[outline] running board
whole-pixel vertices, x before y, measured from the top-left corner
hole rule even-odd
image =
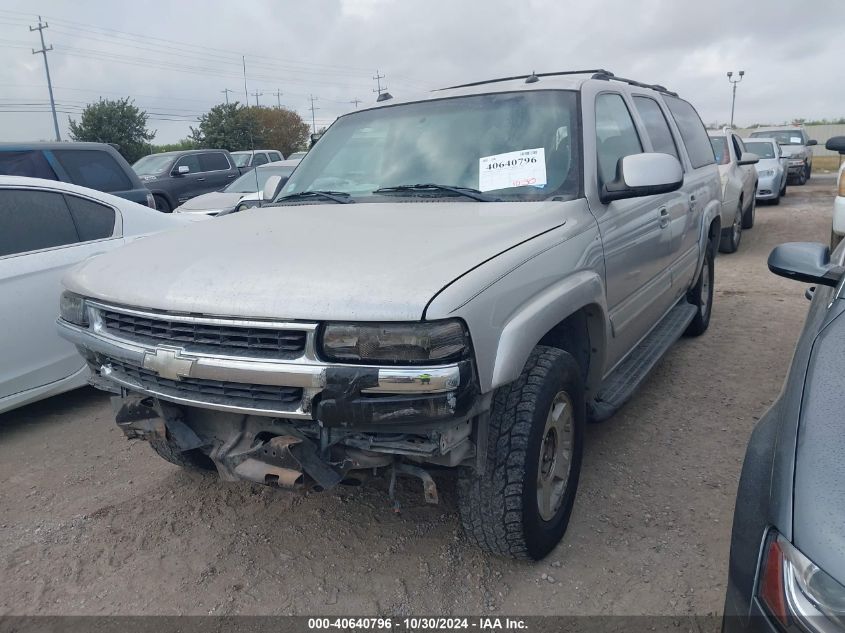
[[[609,418],[629,399],[655,366],[660,359],[681,336],[695,316],[697,311],[696,307],[682,299],[634,349],[629,355],[604,381],[594,401],[588,404],[588,419],[593,422],[600,422]]]

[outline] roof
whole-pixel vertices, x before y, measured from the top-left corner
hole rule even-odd
[[[62,142],[52,141],[46,142],[42,141],[32,142],[22,141],[24,142],[4,142],[0,143],[0,150],[13,151],[35,150],[37,149],[44,150],[63,149],[102,150],[106,148],[113,150],[115,148],[107,143],[89,142]]]
[[[754,128],[747,130],[748,134],[761,132],[774,131],[799,130],[803,129],[803,125],[799,124],[789,125],[774,126],[760,127]]]
[[[287,159],[289,160],[278,161],[274,161],[257,166],[256,169],[262,170],[266,169],[284,167],[296,167],[301,161],[301,159]]]
[[[280,150],[270,149],[257,148],[250,150],[241,150],[229,152],[234,155],[237,154],[251,154],[254,152],[277,152],[282,153],[278,151]]]

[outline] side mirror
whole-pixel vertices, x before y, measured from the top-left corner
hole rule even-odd
[[[190,173],[190,168],[186,165],[182,165],[177,168],[175,175],[177,175],[181,176]]]
[[[829,150],[837,152],[840,154],[845,154],[845,136],[836,136],[830,138],[825,144],[825,148]]]
[[[741,166],[746,165],[752,165],[758,163],[760,159],[758,155],[750,152],[744,152],[737,163]]]
[[[804,242],[794,242],[779,245],[772,250],[768,259],[768,267],[770,271],[777,275],[800,281],[824,285],[833,287],[837,285],[845,272],[845,268],[830,264],[830,251],[828,246],[820,243]]]
[[[272,175],[268,177],[262,190],[262,201],[272,201],[275,197],[279,187],[282,183],[282,177],[279,175]]]
[[[807,143],[808,146],[813,146],[817,145],[817,140],[813,139],[809,139]]]
[[[622,157],[618,160],[615,179],[603,186],[600,195],[601,201],[606,204],[615,200],[647,196],[675,191],[683,185],[684,174],[680,163],[675,157],[668,154],[658,153],[640,153]]]

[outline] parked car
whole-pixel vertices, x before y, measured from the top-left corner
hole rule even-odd
[[[261,165],[271,162],[284,161],[283,155],[276,150],[257,150],[251,151],[247,150],[245,151],[236,151],[231,153],[237,167],[242,169],[255,167]]]
[[[262,193],[268,179],[272,176],[279,176],[273,189],[271,200],[289,178],[299,161],[294,160],[276,162],[260,166],[246,172],[221,191],[204,194],[191,199],[174,209],[174,213],[190,213],[214,216],[243,210],[251,207],[260,206],[263,199]]]
[[[709,132],[710,140],[717,162],[722,185],[722,202],[721,221],[722,231],[719,249],[722,253],[733,253],[738,249],[741,239],[742,230],[753,228],[756,210],[757,172],[753,165],[760,159],[754,154],[746,151],[744,144],[738,135],[728,128],[722,130]]]
[[[66,182],[112,194],[140,204],[155,208],[155,201],[151,193],[128,163],[113,146],[103,143],[71,142],[37,142],[33,143],[0,143],[0,176],[22,176]]]
[[[768,265],[775,274],[813,285],[806,293],[812,298],[807,318],[797,345],[783,390],[767,413],[760,420],[750,438],[739,483],[732,533],[723,631],[727,633],[785,631],[827,632],[845,629],[845,426],[841,413],[845,404],[845,389],[841,388],[845,367],[845,305],[843,282],[845,246],[838,247],[832,255],[825,244],[794,243],[779,245],[770,255]]]
[[[153,154],[143,157],[133,164],[133,168],[153,194],[157,210],[164,212],[170,212],[179,205],[196,196],[222,189],[242,174],[227,150],[188,150]]]
[[[90,375],[86,363],[73,346],[57,335],[55,322],[59,312],[57,302],[61,293],[60,279],[71,265],[122,245],[141,235],[185,225],[191,220],[165,216],[147,207],[107,194],[67,183],[31,178],[0,176],[0,297],[0,324],[0,413],[22,405],[84,385]]]
[[[837,193],[834,199],[833,219],[832,223],[831,244],[831,249],[835,248],[845,235],[845,162],[841,162],[837,179]],[[837,136],[829,139],[825,145],[826,149],[838,152],[841,156],[845,154],[845,136]]]
[[[175,234],[152,237],[88,262],[66,277],[60,333],[83,349],[95,373],[123,391],[118,419],[127,435],[146,439],[163,458],[184,467],[216,468],[224,479],[323,490],[366,472],[419,477],[426,501],[437,502],[437,487],[426,468],[448,467],[458,478],[458,502],[465,530],[480,546],[496,554],[538,559],[553,549],[564,534],[574,502],[581,465],[586,419],[607,420],[633,393],[660,358],[682,334],[701,335],[709,326],[713,294],[713,262],[720,229],[720,182],[708,136],[694,107],[665,89],[617,78],[609,72],[578,71],[497,80],[436,91],[419,101],[388,101],[341,116],[304,158],[273,205],[196,226],[191,241]],[[364,140],[371,160],[359,160]]]
[[[783,156],[780,146],[775,139],[760,137],[758,138],[742,139],[745,148],[759,157],[759,162],[755,165],[758,179],[756,193],[757,200],[770,200],[776,205],[780,203],[780,198],[786,193],[788,177],[788,159]]]
[[[306,156],[307,152],[308,151],[299,151],[291,154],[286,158],[289,160],[298,159],[300,160]]]
[[[792,183],[803,185],[811,178],[813,154],[812,146],[816,145],[817,141],[809,138],[805,129],[800,126],[782,126],[780,127],[768,127],[758,128],[749,135],[753,138],[759,137],[774,138],[782,147],[783,153],[787,157],[789,166],[789,175]]]

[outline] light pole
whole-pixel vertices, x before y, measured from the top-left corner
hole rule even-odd
[[[734,122],[735,101],[736,97],[736,84],[742,81],[745,71],[741,69],[738,73],[738,78],[734,80],[733,78],[733,72],[729,71],[727,73],[727,77],[729,81],[732,85],[732,103],[731,110],[730,127],[733,128]]]

